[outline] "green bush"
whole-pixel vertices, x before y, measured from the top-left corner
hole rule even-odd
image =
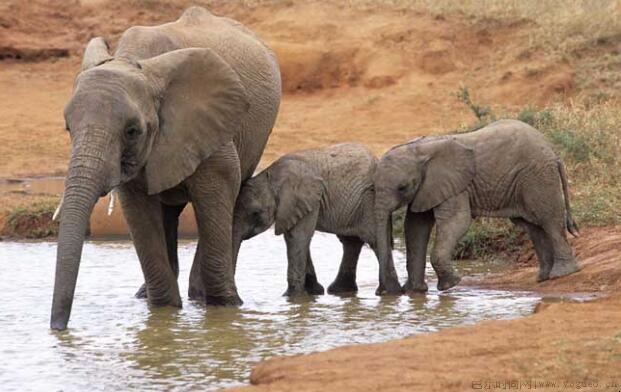
[[[48,202],[34,204],[26,207],[17,207],[10,211],[7,218],[7,231],[9,236],[17,238],[40,239],[50,237],[56,237],[58,234],[58,222],[53,222],[52,217],[56,207],[56,203]]]
[[[565,165],[570,186],[572,213],[579,226],[595,226],[621,224],[621,168],[619,161],[621,154],[621,103],[609,100],[591,101],[581,104],[557,104],[541,109],[529,106],[519,111],[504,111],[501,117],[490,111],[480,109],[489,107],[473,103],[467,87],[462,87],[456,96],[473,111],[476,121],[470,126],[466,126],[457,132],[467,132],[475,130],[499,118],[514,118],[529,124],[543,133],[551,141]],[[475,222],[464,237],[460,240],[455,252],[456,258],[475,258],[484,257],[501,252],[510,252],[518,249],[526,237],[522,230],[514,226],[508,220],[483,218]],[[398,215],[393,219],[396,235],[402,235],[402,224]]]

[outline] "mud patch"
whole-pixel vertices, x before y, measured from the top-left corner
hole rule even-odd
[[[441,75],[453,71],[457,68],[452,58],[451,52],[446,49],[439,49],[435,50],[428,50],[421,56],[420,67],[423,71],[435,75]]]
[[[56,58],[63,58],[69,56],[69,50],[65,48],[23,48],[11,46],[0,46],[0,61],[13,60],[28,62],[33,62],[44,61]]]
[[[358,49],[353,48],[338,50],[332,50],[332,48],[318,48],[314,46],[285,43],[276,43],[274,48],[281,66],[283,89],[284,93],[312,92],[326,88],[351,87],[358,85],[363,73],[363,67],[355,61]]]

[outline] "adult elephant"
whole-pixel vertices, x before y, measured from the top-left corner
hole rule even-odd
[[[193,202],[199,231],[199,244],[190,277],[190,292],[208,304],[233,305],[241,303],[235,285],[232,258],[232,216],[241,181],[251,176],[258,163],[274,124],[280,102],[281,86],[279,68],[274,55],[255,35],[238,22],[213,15],[204,8],[195,7],[187,10],[177,21],[154,27],[132,27],[123,34],[112,56],[102,38],[92,38],[85,51],[81,71],[75,83],[73,95],[65,110],[66,125],[73,142],[62,207],[51,321],[51,329],[66,329],[70,314],[88,220],[98,198],[118,187],[123,209],[143,271],[148,301],[154,305],[181,306],[176,274],[176,228],[178,216],[186,202]]]
[[[404,287],[407,292],[427,292],[425,280],[426,251],[432,228],[436,224],[436,239],[431,256],[431,263],[438,277],[438,290],[445,290],[459,283],[460,279],[452,266],[451,257],[454,247],[470,226],[473,217],[483,216],[508,218],[528,231],[540,262],[539,281],[566,275],[577,271],[578,267],[566,238],[565,230],[578,236],[578,230],[570,212],[568,185],[562,163],[543,135],[527,124],[514,120],[500,120],[474,132],[462,134],[418,138],[408,143],[394,147],[380,159],[375,175],[377,233],[384,233],[390,213],[401,206],[407,205],[405,227],[408,279]],[[391,256],[385,235],[379,237],[380,257],[387,261]]]

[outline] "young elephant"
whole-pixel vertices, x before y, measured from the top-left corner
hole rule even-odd
[[[343,245],[343,256],[337,277],[328,289],[329,293],[357,292],[356,269],[359,255],[364,242],[376,249],[375,233],[373,215],[374,195],[372,179],[377,160],[371,152],[360,144],[344,143],[321,149],[306,150],[285,155],[260,173],[243,184],[235,208],[233,232],[234,244],[234,258],[236,259],[242,241],[253,237],[265,231],[275,222],[275,235],[284,234],[287,247],[288,267],[287,277],[288,287],[285,295],[293,296],[305,293],[316,295],[323,294],[324,289],[317,281],[309,249],[312,236],[316,230],[336,234]],[[400,293],[401,289],[392,261],[380,268],[380,285],[376,293]]]
[[[565,229],[578,236],[578,229],[570,213],[568,186],[562,163],[542,134],[527,124],[513,120],[500,120],[474,132],[456,135],[421,137],[392,149],[380,159],[375,177],[377,229],[382,229],[391,212],[403,205],[408,205],[405,222],[408,279],[404,287],[405,291],[424,292],[428,289],[424,277],[427,245],[433,225],[436,224],[436,240],[431,257],[431,263],[438,277],[438,290],[445,290],[458,284],[460,280],[451,263],[452,252],[459,239],[465,234],[473,218],[482,216],[510,218],[514,223],[526,229],[534,245],[540,264],[538,282],[576,272],[578,267],[566,238]],[[386,258],[387,251],[380,249],[381,256]]]

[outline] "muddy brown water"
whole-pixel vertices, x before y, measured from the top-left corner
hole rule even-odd
[[[181,273],[180,282],[184,303],[183,309],[158,308],[150,310],[145,301],[132,298],[142,280],[140,267],[130,242],[88,242],[85,246],[69,330],[59,333],[48,329],[52,294],[56,244],[48,242],[0,242],[0,292],[4,293],[0,306],[0,383],[2,391],[53,390],[204,390],[247,383],[253,363],[274,356],[306,353],[354,343],[378,342],[485,320],[514,318],[531,312],[540,298],[532,293],[459,288],[441,294],[433,289],[426,295],[379,298],[374,295],[378,274],[377,263],[370,249],[363,249],[358,272],[359,294],[348,297],[326,295],[294,302],[281,296],[286,287],[286,250],[282,239],[271,231],[244,243],[241,250],[236,283],[245,304],[239,308],[207,308],[187,300],[188,275],[196,241],[184,241],[180,247]],[[333,235],[318,233],[313,239],[312,252],[320,282],[327,286],[336,275],[341,251],[340,243]],[[503,267],[496,263],[465,262],[459,264],[463,272],[471,275],[486,273]],[[397,267],[402,279],[405,273],[403,252],[395,252]],[[430,269],[428,274],[432,288],[436,281]]]

